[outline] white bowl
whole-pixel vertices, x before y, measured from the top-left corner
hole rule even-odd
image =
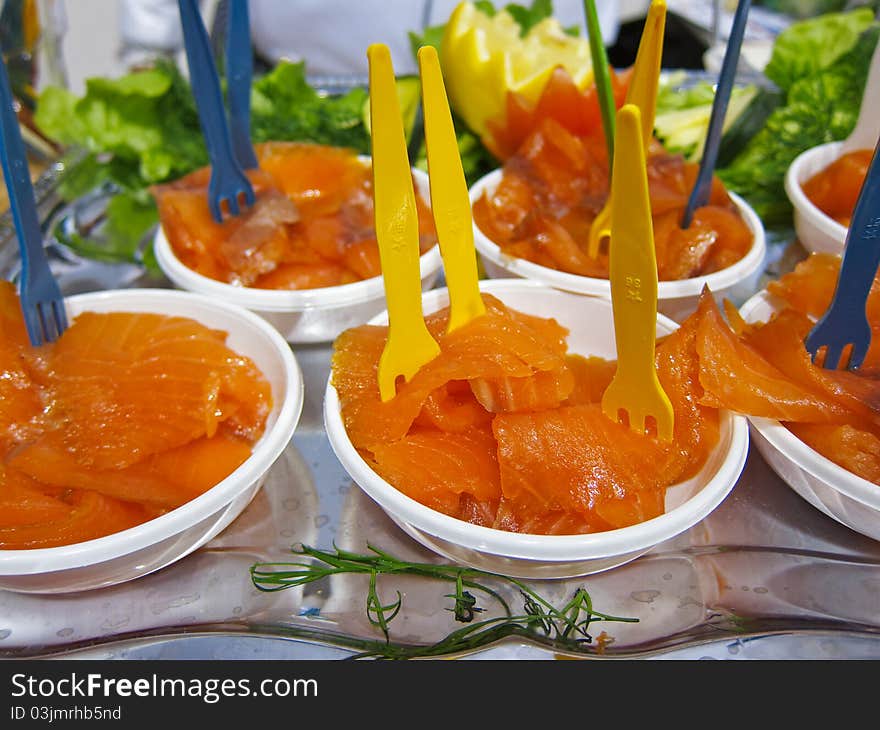
[[[876,540],[880,540],[880,486],[850,472],[813,449],[797,437],[777,420],[763,418],[749,417],[753,439],[759,451],[770,466],[793,490],[820,511],[853,530]],[[763,290],[751,298],[739,310],[746,322],[764,322],[782,306],[782,301]]]
[[[750,206],[736,194],[730,193],[731,198],[739,209],[740,213],[753,234],[753,245],[747,254],[732,266],[707,275],[683,280],[658,282],[658,312],[680,323],[695,310],[704,286],[708,285],[719,303],[725,297],[739,302],[754,293],[759,278],[764,269],[766,250],[765,232],[761,220]],[[506,254],[480,230],[475,221],[474,226],[475,247],[480,255],[486,274],[492,278],[520,277],[538,281],[558,289],[575,293],[610,297],[610,284],[607,279],[590,277],[564,272]],[[470,189],[470,198],[472,205],[486,192],[491,194],[500,182],[503,170],[496,169],[477,181]]]
[[[338,286],[298,290],[272,290],[234,286],[199,274],[182,263],[175,254],[160,225],[154,240],[154,248],[159,267],[176,287],[239,305],[256,313],[269,322],[291,343],[329,342],[344,330],[365,322],[385,309],[384,284],[381,276]],[[420,257],[420,274],[423,291],[430,289],[440,274],[442,263],[439,246],[435,245]],[[423,171],[414,169],[413,173],[418,191],[426,201],[430,201],[428,177]]]
[[[819,252],[835,254],[841,254],[844,246],[848,229],[824,213],[807,198],[802,187],[811,177],[822,170],[841,156],[843,142],[831,142],[808,149],[796,157],[787,170],[784,180],[784,188],[793,208],[793,220],[797,239],[808,252]]]
[[[25,550],[0,550],[0,588],[25,593],[58,593],[85,590],[108,586],[149,574],[174,562],[194,551],[218,534],[242,512],[258,491],[269,469],[287,446],[299,420],[303,403],[302,374],[289,346],[272,327],[254,314],[236,306],[190,293],[167,290],[131,289],[82,294],[66,299],[68,316],[73,317],[82,312],[137,311],[190,317],[208,326],[228,332],[227,344],[234,350],[252,359],[271,385],[273,405],[263,434],[253,447],[251,456],[226,478],[200,496],[165,514],[140,525],[100,538],[66,546]]]
[[[376,474],[352,446],[342,421],[337,393],[328,381],[324,407],[325,426],[333,450],[352,478],[409,535],[439,555],[470,566],[523,578],[557,578],[579,576],[601,571],[629,562],[660,543],[687,530],[710,513],[731,491],[744,465],[748,447],[747,419],[728,412],[722,413],[719,442],[696,477],[668,489],[665,514],[633,526],[593,534],[555,536],[515,533],[471,524],[436,511],[407,496]],[[568,342],[570,352],[616,358],[611,301],[555,290],[535,282],[516,280],[481,281],[481,290],[494,294],[512,308],[542,317],[552,317],[571,330]],[[438,289],[423,295],[424,312],[433,312],[449,303],[447,289]],[[673,331],[678,325],[660,315],[657,326],[658,336]],[[384,325],[388,318],[384,314],[371,322]]]

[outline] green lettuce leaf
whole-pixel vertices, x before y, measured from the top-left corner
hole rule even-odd
[[[880,35],[880,24],[875,24],[859,37],[853,48],[839,57],[831,67],[799,79],[790,86],[785,105],[775,110],[768,118],[766,125],[746,146],[728,167],[718,170],[719,177],[729,188],[745,197],[768,227],[785,227],[791,221],[791,206],[784,191],[783,180],[789,165],[804,150],[823,143],[844,139],[852,131],[858,116],[870,61]]]
[[[765,75],[786,92],[799,80],[830,67],[834,62],[853,47],[862,33],[874,23],[874,12],[869,8],[863,7],[848,12],[831,13],[795,23],[780,33],[775,42],[771,59],[765,69]]]
[[[304,63],[282,62],[269,73],[254,82],[252,93],[251,130],[254,141],[294,140],[349,147],[363,153],[369,152],[369,136],[363,124],[362,111],[368,93],[365,89],[355,88],[343,95],[321,96],[307,81]]]

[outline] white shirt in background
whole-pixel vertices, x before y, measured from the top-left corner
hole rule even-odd
[[[282,58],[294,61],[304,60],[309,75],[343,75],[367,73],[366,49],[372,42],[388,44],[397,74],[417,74],[417,67],[411,51],[408,32],[445,23],[460,0],[249,0],[252,41],[258,55],[272,65]],[[177,0],[120,0],[121,59],[129,67],[156,54],[173,55],[183,47]],[[618,0],[596,0],[600,24],[606,45],[614,45],[619,28]],[[586,36],[583,0],[553,0],[554,15],[565,28],[577,24]],[[217,3],[203,1],[202,6],[207,17]],[[503,7],[508,2],[495,2],[496,7]],[[531,0],[521,0],[520,4],[529,5]]]

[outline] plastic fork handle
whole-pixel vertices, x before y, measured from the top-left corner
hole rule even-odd
[[[253,53],[251,44],[248,8],[248,0],[231,0],[230,4],[226,51],[227,98],[229,113],[229,123],[233,150],[238,161],[243,169],[253,169],[259,167],[251,139],[250,126],[251,87],[253,68]]]
[[[619,371],[635,371],[642,374],[653,368],[656,331],[657,281],[656,264],[644,154],[640,144],[640,124],[638,107],[626,104],[618,111],[616,150],[612,183],[613,200],[622,202],[612,205],[611,216],[610,281]]]
[[[618,363],[613,384],[622,391],[635,403],[643,402],[653,407],[662,404],[664,414],[654,414],[664,440],[671,438],[671,430],[664,427],[673,423],[672,406],[658,379],[655,362],[658,281],[644,149],[641,137],[641,122],[638,106],[626,103],[617,113],[614,165],[612,180],[611,240],[609,262],[611,295]],[[603,411],[608,404],[603,395]]]
[[[446,332],[457,329],[486,311],[479,289],[471,206],[454,128],[436,49],[425,45],[418,53],[423,101],[424,127],[431,197],[431,206],[438,237],[450,299],[450,316]]]
[[[847,311],[864,318],[866,302],[880,263],[880,141],[878,141],[851,219],[845,243],[838,280],[831,308],[845,307]]]
[[[178,0],[186,53],[192,89],[199,114],[200,123],[213,169],[221,170],[227,168],[240,169],[233,152],[228,129],[220,84],[210,47],[209,40],[196,0]]]
[[[21,281],[26,282],[29,276],[31,256],[34,261],[45,255],[42,242],[42,236],[26,154],[14,106],[14,99],[6,67],[0,54],[0,119],[0,127],[3,131],[0,140],[0,158],[7,188],[21,255]]]
[[[727,109],[735,78],[751,0],[739,0],[734,16],[716,88],[703,152],[697,176],[682,217],[681,228],[685,229],[689,227],[696,209],[707,204],[710,196],[713,173],[717,159]]]

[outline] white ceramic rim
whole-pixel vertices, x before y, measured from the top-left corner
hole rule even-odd
[[[850,498],[874,509],[880,510],[880,486],[873,483],[845,469],[809,446],[790,431],[777,420],[750,416],[747,418],[767,441],[782,454],[807,473]],[[777,310],[779,306],[779,300],[764,290],[754,295],[741,306],[740,313],[747,322],[756,321],[749,317],[756,308],[766,306]]]
[[[803,216],[808,224],[817,228],[820,234],[827,237],[842,247],[846,238],[848,229],[824,213],[807,197],[801,188],[807,177],[803,170],[815,159],[824,159],[828,165],[839,157],[841,153],[843,142],[837,141],[820,145],[804,151],[793,160],[786,172],[784,180],[784,188],[787,195],[796,212]]]
[[[255,444],[250,457],[227,477],[204,493],[175,509],[137,526],[96,539],[58,547],[21,550],[0,550],[0,575],[24,575],[54,572],[97,564],[136,552],[176,535],[221,509],[246,487],[260,479],[288,445],[300,418],[304,400],[304,388],[302,372],[290,346],[273,327],[260,317],[238,306],[193,293],[166,289],[128,289],[96,292],[74,295],[65,300],[68,311],[87,311],[93,304],[111,299],[120,301],[119,311],[124,311],[125,301],[132,299],[143,300],[145,296],[166,302],[179,302],[178,316],[187,316],[187,302],[193,302],[218,311],[254,330],[270,341],[283,368],[286,385],[283,400],[272,405],[277,414],[274,425]]]
[[[705,285],[715,294],[734,286],[756,273],[763,264],[766,253],[766,237],[762,221],[744,199],[730,191],[730,196],[753,234],[753,245],[744,257],[730,267],[702,276],[682,280],[658,282],[658,301],[699,296]],[[610,280],[563,272],[503,253],[498,245],[491,241],[474,222],[474,241],[478,252],[497,265],[517,276],[542,282],[552,287],[572,292],[610,297]],[[470,198],[472,207],[485,191],[493,191],[501,179],[504,169],[498,168],[478,180],[470,189]]]
[[[384,283],[382,275],[351,283],[337,286],[297,290],[269,290],[232,285],[203,276],[183,264],[176,256],[160,224],[154,238],[154,249],[157,261],[164,274],[178,287],[184,290],[221,298],[252,310],[272,312],[295,312],[317,309],[327,309],[352,306],[384,298]],[[439,245],[435,245],[419,257],[420,275],[422,280],[441,269],[442,263]],[[426,200],[430,201],[430,191],[428,177],[424,171],[414,168],[412,172],[420,193]]]
[[[745,418],[729,412],[723,412],[730,434],[730,445],[727,454],[714,475],[697,494],[675,509],[633,526],[583,535],[545,535],[516,533],[475,525],[438,512],[405,495],[380,477],[370,468],[350,442],[341,419],[338,395],[328,379],[324,403],[325,426],[332,448],[352,479],[385,509],[392,511],[396,517],[438,538],[496,555],[529,560],[558,561],[586,560],[645,550],[684,531],[709,514],[732,490],[744,466],[748,449],[748,425]],[[549,296],[561,294],[535,281],[495,279],[480,282],[480,289],[502,297],[505,292],[526,288],[544,291]],[[434,289],[422,297],[425,311],[433,311],[446,294],[447,289]],[[658,323],[670,333],[678,327],[673,320],[658,314]],[[387,321],[387,312],[371,319],[370,324],[381,324]],[[611,306],[610,300],[599,297],[592,298],[606,303]]]

